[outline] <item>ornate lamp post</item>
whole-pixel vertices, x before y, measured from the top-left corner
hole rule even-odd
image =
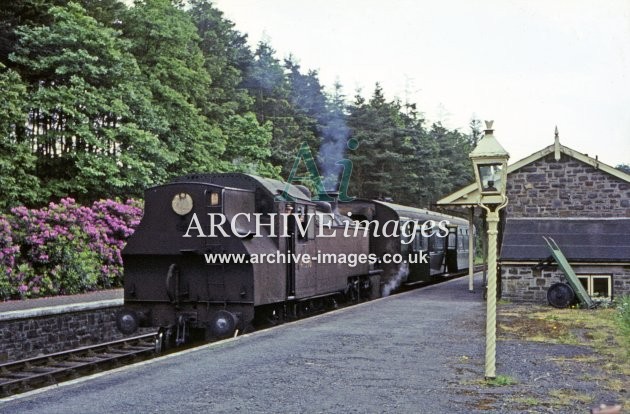
[[[487,379],[496,377],[496,307],[497,285],[497,240],[499,216],[499,212],[507,203],[506,191],[507,167],[507,162],[509,155],[494,137],[492,126],[494,121],[486,121],[486,128],[484,137],[479,141],[476,147],[469,155],[474,167],[476,180],[479,191],[479,205],[485,209],[487,213],[486,220],[488,224],[488,271],[487,294],[486,339],[485,375]]]

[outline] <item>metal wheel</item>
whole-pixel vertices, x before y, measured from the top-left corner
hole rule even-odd
[[[572,304],[575,300],[575,293],[571,287],[568,284],[559,282],[554,284],[548,289],[547,294],[547,298],[550,305],[557,308],[566,308]]]

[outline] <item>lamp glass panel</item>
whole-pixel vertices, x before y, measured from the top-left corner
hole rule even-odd
[[[503,184],[502,175],[503,165],[500,163],[495,163],[493,164],[483,164],[478,166],[479,172],[479,176],[481,180],[482,192],[487,193],[501,193]]]

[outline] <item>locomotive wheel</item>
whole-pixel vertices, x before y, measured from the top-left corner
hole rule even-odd
[[[575,294],[572,288],[568,284],[559,282],[554,284],[548,289],[547,294],[547,298],[550,305],[557,308],[566,308],[574,302],[575,298]]]

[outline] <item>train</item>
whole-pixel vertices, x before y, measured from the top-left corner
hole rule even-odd
[[[341,202],[337,198],[313,197],[307,187],[242,173],[189,174],[145,191],[143,218],[122,252],[124,268],[124,308],[117,316],[117,327],[123,334],[132,334],[140,327],[152,327],[158,331],[157,349],[180,345],[196,339],[219,339],[247,332],[257,325],[278,323],[336,307],[343,302],[359,302],[387,295],[402,285],[430,282],[444,274],[462,271],[468,267],[468,240],[470,229],[467,220],[431,211],[403,206],[384,201],[363,199]]]

